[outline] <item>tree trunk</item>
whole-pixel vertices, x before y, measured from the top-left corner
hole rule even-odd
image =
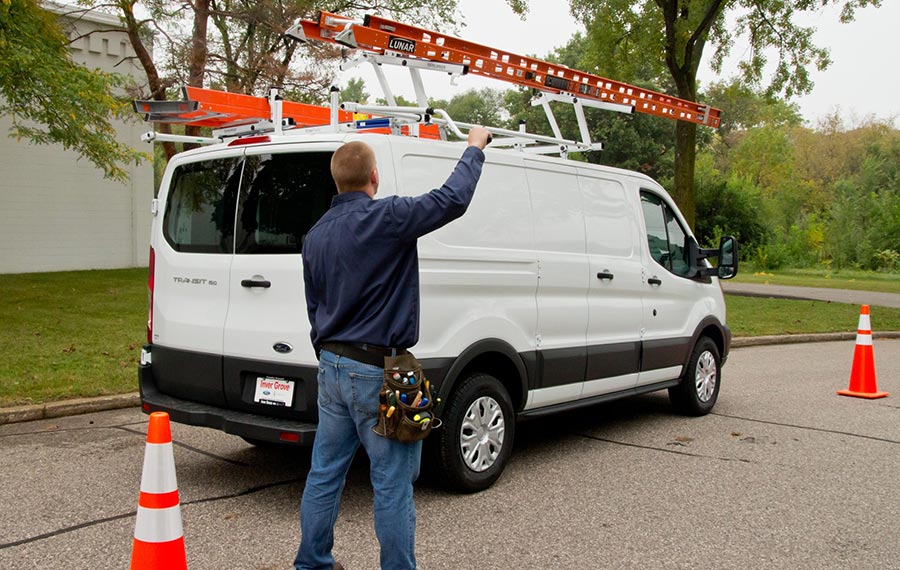
[[[697,124],[678,120],[676,124],[674,190],[673,198],[683,214],[689,225],[693,228],[695,219],[695,201],[694,182]]]
[[[152,57],[142,38],[141,31],[141,25],[137,20],[133,10],[135,1],[126,1],[118,3],[131,45],[139,61],[147,76],[151,99],[159,101],[166,101],[166,89],[160,77]],[[174,143],[166,142],[161,144],[167,161],[171,159],[176,153]],[[160,133],[171,134],[170,124],[160,123],[157,127]]]
[[[202,88],[205,75],[205,71],[208,55],[208,42],[207,33],[210,14],[210,0],[197,0],[193,3],[194,11],[191,51],[189,58],[188,86]],[[200,127],[192,126],[185,126],[185,132],[186,136],[200,136]],[[200,146],[193,143],[185,143],[184,150],[189,150]]]

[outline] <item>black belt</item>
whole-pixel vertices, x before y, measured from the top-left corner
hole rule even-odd
[[[408,353],[405,348],[393,348],[367,344],[356,344],[333,342],[327,342],[322,344],[322,349],[337,355],[342,356],[367,364],[380,367],[384,367],[384,357],[389,356],[394,356]]]

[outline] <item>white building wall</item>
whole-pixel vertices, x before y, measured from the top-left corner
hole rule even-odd
[[[151,216],[149,211],[153,193],[153,169],[150,161],[128,166],[129,181],[123,184],[104,179],[101,171],[75,153],[56,145],[39,146],[7,137],[12,121],[7,117],[0,117],[0,273],[12,273],[132,267],[146,266],[148,259]],[[125,59],[133,54],[124,32],[110,31],[82,38],[71,45],[73,59],[90,67],[132,74],[140,84],[145,83],[143,73],[136,63]],[[150,154],[153,148],[139,140],[142,133],[148,130],[146,123],[117,123],[118,140]],[[96,14],[79,15],[74,29],[83,34],[90,29],[108,30],[119,26],[118,18]]]

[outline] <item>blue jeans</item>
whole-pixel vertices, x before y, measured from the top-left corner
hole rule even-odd
[[[312,465],[306,481],[301,504],[301,540],[294,566],[296,570],[331,570],[335,560],[331,553],[334,541],[334,529],[346,476],[360,442],[370,458],[370,477],[374,492],[374,512],[375,532],[381,548],[381,570],[413,570],[416,566],[414,549],[416,516],[413,498],[413,483],[418,476],[421,457],[421,442],[403,443],[376,435],[372,430],[376,424],[383,369],[322,350],[320,357],[318,376],[318,398],[319,422],[312,453]]]

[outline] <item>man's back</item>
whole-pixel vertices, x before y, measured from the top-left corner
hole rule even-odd
[[[303,248],[304,276],[313,344],[318,347],[324,342],[342,342],[408,348],[418,341],[419,293],[418,260],[416,250],[416,239],[463,215],[472,198],[484,157],[478,148],[469,146],[445,185],[426,194],[412,198],[393,197],[375,200],[362,191],[344,192],[335,197],[331,208],[307,234]]]

